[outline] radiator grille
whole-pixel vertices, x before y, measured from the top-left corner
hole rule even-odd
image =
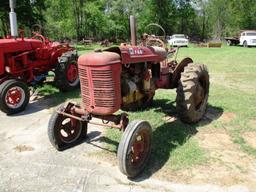
[[[90,105],[90,100],[89,85],[87,71],[86,69],[79,69],[79,73],[81,85],[81,91],[83,103],[84,103],[86,107],[89,107]]]
[[[90,95],[89,89],[89,85],[90,83],[88,77],[87,70],[85,69],[81,69],[79,70],[81,83],[82,99],[86,107],[90,107],[91,104],[94,103],[96,107],[100,107],[111,108],[115,107],[115,92],[114,87],[115,89],[115,83],[113,80],[113,74],[111,70],[104,70],[106,71],[100,70],[91,70],[92,82],[92,84],[93,90],[91,90],[91,94],[93,94],[94,100],[94,102],[92,102],[92,95]]]
[[[104,70],[106,71],[100,70],[92,70],[92,76],[93,80],[95,78],[105,78],[112,79],[112,71],[110,70]]]
[[[100,70],[92,70],[93,85],[94,89],[94,93],[95,103],[96,107],[115,107],[115,93],[114,86],[113,75],[111,70],[104,70],[106,71]]]

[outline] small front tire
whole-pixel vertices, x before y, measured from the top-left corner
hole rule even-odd
[[[19,80],[13,79],[11,79],[4,82],[0,85],[0,110],[9,115],[17,113],[23,111],[26,107],[28,105],[30,96],[28,86],[23,82]]]
[[[122,136],[120,143],[119,143],[117,155],[118,159],[118,165],[121,172],[130,178],[134,178],[135,177],[143,171],[148,160],[151,152],[152,133],[152,129],[150,125],[147,121],[137,120],[136,120],[129,123]]]
[[[49,121],[48,126],[48,137],[50,141],[51,144],[59,151],[61,151],[70,147],[71,147],[79,141],[87,136],[87,122],[82,122],[68,117],[58,113],[56,110],[52,115]],[[64,111],[65,109],[64,105],[61,105],[58,109],[58,111]]]

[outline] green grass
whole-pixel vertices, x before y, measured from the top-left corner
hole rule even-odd
[[[92,51],[96,49],[103,48],[98,44],[95,43],[89,46],[90,45],[80,45],[76,44],[74,47],[78,50],[79,55]]]
[[[210,89],[209,106],[216,116],[216,120],[209,122],[203,122],[193,125],[188,125],[183,123],[178,120],[169,123],[163,120],[166,115],[177,116],[174,103],[176,95],[175,90],[158,90],[155,96],[153,107],[144,111],[129,113],[130,120],[137,119],[145,119],[151,123],[153,130],[153,146],[151,159],[148,168],[154,172],[164,167],[176,170],[179,169],[192,167],[196,165],[203,164],[207,165],[208,161],[208,154],[199,145],[196,136],[196,131],[200,131],[200,129],[218,129],[222,128],[226,129],[233,140],[233,142],[239,146],[241,150],[255,157],[256,157],[255,149],[243,140],[241,134],[246,131],[256,131],[255,127],[252,127],[248,122],[256,117],[256,85],[256,48],[245,49],[241,47],[224,47],[220,48],[195,48],[193,47],[180,49],[178,56],[178,61],[187,56],[191,57],[196,62],[206,64],[210,73],[211,83]],[[107,131],[107,137],[114,141],[118,142],[121,134],[117,131],[111,129]],[[235,113],[235,118],[229,121],[224,121],[218,118],[223,113],[229,113],[227,112]],[[116,152],[117,146],[110,143],[106,145]]]
[[[128,112],[130,121],[137,119],[143,119],[149,121],[153,129],[153,140],[152,155],[148,167],[149,172],[153,172],[165,167],[166,169],[177,170],[203,164],[207,165],[208,161],[208,153],[201,148],[196,136],[197,131],[212,129],[225,129],[232,139],[235,144],[240,147],[241,150],[255,158],[256,158],[256,149],[251,146],[243,139],[242,134],[247,131],[256,131],[256,127],[249,122],[256,119],[256,48],[229,47],[225,46],[221,48],[196,48],[192,46],[180,49],[178,56],[178,61],[187,56],[191,57],[195,62],[206,64],[209,71],[211,84],[210,89],[209,108],[215,116],[215,120],[209,121],[205,121],[192,125],[185,124],[178,120],[171,122],[166,122],[166,117],[171,116],[177,116],[175,108],[175,100],[176,94],[175,90],[158,90],[154,99],[153,106],[144,111],[132,112]],[[121,135],[120,131],[113,129],[107,129],[106,136],[104,140],[108,149],[116,152]],[[57,91],[54,95],[54,99],[62,101],[68,98],[80,98],[79,91],[71,94],[69,93],[61,94]],[[228,121],[218,118],[224,113],[230,113],[234,114],[234,118]],[[99,47],[96,45],[91,48],[86,48],[80,47],[80,54],[90,51]],[[45,87],[43,92],[51,93],[50,88]]]
[[[190,139],[183,144],[184,145],[177,146],[175,150],[173,150],[172,155],[172,159],[171,157],[169,162],[168,160],[167,166],[174,170],[178,170],[184,168],[189,168],[195,165],[204,164],[208,161],[203,149],[199,147],[197,140],[193,139]]]
[[[207,64],[211,78],[211,85],[209,103],[213,106],[221,106],[225,112],[229,112],[233,113],[237,116],[229,122],[216,121],[219,125],[219,126],[227,128],[228,132],[233,139],[234,143],[238,144],[242,150],[252,156],[256,157],[256,149],[246,143],[242,136],[243,133],[247,131],[256,131],[256,127],[249,123],[251,120],[256,119],[256,68],[256,48],[229,47],[225,46],[220,49],[199,49],[201,48],[182,49],[179,56],[181,58],[186,55],[190,54],[195,61]]]

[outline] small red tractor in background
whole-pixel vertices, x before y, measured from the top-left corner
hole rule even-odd
[[[76,50],[67,44],[63,44],[56,42],[52,42],[40,34],[36,33],[35,32],[33,38],[24,38],[24,34],[21,30],[20,38],[17,38],[18,34],[17,29],[16,15],[14,11],[15,3],[10,1],[11,12],[10,13],[11,35],[10,37],[4,39],[0,39],[0,110],[7,114],[13,114],[24,110],[28,103],[30,95],[28,87],[30,85],[34,85],[43,81],[44,81],[49,71],[53,71],[55,74],[55,85],[62,91],[69,91],[79,86],[79,79],[77,63],[77,58],[78,58]]]
[[[179,64],[174,60],[169,60],[168,55],[172,52],[162,46],[162,41],[151,36],[144,36],[145,44],[140,46],[136,45],[136,35],[135,18],[131,16],[130,21],[132,45],[123,45],[106,49],[103,51],[99,50],[80,56],[78,60],[78,66],[80,78],[82,104],[78,105],[71,102],[61,105],[52,115],[48,127],[48,136],[51,143],[57,150],[63,150],[75,144],[79,140],[87,135],[87,125],[91,124],[116,128],[124,131],[119,145],[117,154],[119,167],[122,173],[130,177],[135,177],[144,169],[145,165],[149,158],[151,149],[152,131],[150,124],[146,121],[142,120],[136,120],[129,123],[127,113],[122,113],[114,114],[120,109],[129,110],[150,105],[157,89],[172,89],[177,88],[176,107],[181,120],[185,122],[192,123],[199,121],[203,116],[206,110],[209,91],[209,75],[205,65],[193,63],[192,58],[185,58]],[[159,46],[148,46],[153,42],[160,44]],[[99,118],[103,123],[94,120]]]

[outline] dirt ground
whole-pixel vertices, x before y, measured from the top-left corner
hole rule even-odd
[[[201,139],[200,145],[206,149],[212,151],[212,156],[216,157],[216,161],[211,163],[207,169],[204,167],[198,167],[178,173],[175,178],[174,174],[170,182],[158,180],[157,174],[164,174],[164,172],[157,173],[150,178],[140,177],[135,180],[129,180],[119,172],[116,162],[110,162],[104,161],[93,154],[102,152],[100,140],[102,129],[98,127],[89,127],[89,131],[88,138],[81,144],[65,151],[61,152],[57,152],[50,144],[47,137],[47,125],[51,114],[54,109],[49,107],[49,99],[32,102],[28,107],[25,112],[12,116],[7,116],[0,112],[0,137],[1,141],[0,148],[0,192],[19,192],[50,191],[59,192],[63,191],[67,192],[110,191],[150,191],[205,192],[251,192],[256,191],[256,163],[244,153],[237,153],[236,148],[224,130],[215,131],[212,133],[199,132],[197,136]],[[251,134],[247,134],[243,137],[250,139],[252,143]]]

